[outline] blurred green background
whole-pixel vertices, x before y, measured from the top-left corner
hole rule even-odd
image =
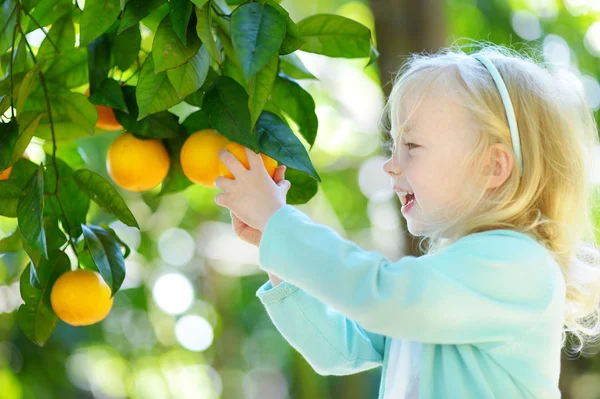
[[[16,321],[16,310],[21,302],[17,278],[27,262],[25,254],[0,254],[0,399],[34,398],[228,398],[254,399],[377,398],[381,369],[343,377],[319,376],[278,333],[254,292],[268,279],[258,266],[258,249],[238,239],[233,233],[228,210],[214,204],[214,195],[221,190],[193,186],[181,193],[155,198],[156,190],[142,195],[122,192],[140,224],[141,232],[116,221],[110,224],[134,251],[126,261],[127,277],[109,316],[102,322],[89,327],[73,327],[61,322],[43,350],[24,337]],[[318,194],[299,209],[366,249],[379,251],[393,261],[407,254],[416,254],[415,240],[407,235],[396,198],[382,167],[387,156],[379,124],[384,101],[390,90],[390,80],[409,52],[434,51],[449,44],[483,40],[523,49],[541,51],[544,60],[583,86],[595,113],[600,105],[599,65],[600,47],[600,0],[464,0],[398,1],[285,0],[281,2],[295,21],[317,13],[333,13],[355,19],[372,29],[381,56],[378,64],[365,68],[366,60],[335,59],[297,51],[307,68],[320,80],[299,82],[315,97],[320,132],[310,156],[322,179]],[[564,398],[585,399],[600,398],[600,361],[591,347],[577,361],[564,358],[560,385]],[[118,132],[81,140],[75,145],[60,147],[59,152],[82,156],[91,169],[108,178],[105,166],[106,151]],[[16,229],[16,219],[0,218],[0,238]],[[112,220],[96,206],[91,224]],[[33,144],[29,150],[33,159],[44,158],[42,146]],[[173,110],[183,119],[192,111],[182,104]],[[44,37],[38,31],[27,36],[33,41]]]

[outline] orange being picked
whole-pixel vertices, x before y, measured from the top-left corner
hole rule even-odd
[[[74,326],[87,326],[98,322],[102,320],[107,316],[111,309],[113,304],[113,298],[111,298],[111,290],[99,273],[91,270],[81,269],[77,269],[63,274],[57,279],[52,288],[50,298],[52,307],[57,316],[62,320],[67,323]]]
[[[245,150],[244,146],[236,142],[230,141],[224,148],[234,155],[244,166],[246,169],[250,169],[249,162]],[[264,165],[269,175],[273,178],[276,169],[279,163],[274,159],[266,155],[267,154],[260,153]],[[226,177],[230,179],[235,179],[233,175],[221,160],[219,158],[219,165],[220,175]]]
[[[114,114],[113,109],[107,106],[95,105],[98,115],[98,120],[95,126],[101,129],[109,131],[115,131],[122,130],[123,126],[118,122]],[[85,92],[85,96],[89,96],[89,87]]]
[[[180,161],[183,172],[188,179],[193,182],[209,188],[214,188],[214,180],[220,176],[219,169],[219,162],[218,153],[229,141],[226,137],[220,134],[217,130],[211,129],[204,129],[194,133],[187,138],[180,152]]]
[[[152,189],[163,181],[168,173],[170,165],[170,157],[165,147],[161,141],[156,139],[139,139],[129,132],[126,132],[117,137],[108,150],[106,161],[106,165],[108,173],[114,182],[120,187],[130,191],[139,192]]]

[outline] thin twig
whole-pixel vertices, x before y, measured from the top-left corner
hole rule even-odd
[[[56,157],[57,146],[51,106],[48,94],[48,91],[44,75],[42,70],[38,71],[43,90],[47,109],[51,133],[53,148],[52,157],[52,161],[55,172],[55,181],[56,179],[54,190],[52,194],[55,196],[63,216],[63,220],[68,233],[68,240],[74,252],[75,256],[79,259],[77,250],[74,244],[73,245],[72,231],[59,195],[59,172]],[[33,52],[24,34],[21,29],[22,36],[28,49],[34,64],[38,64]]]
[[[19,25],[18,20],[13,30],[13,36],[11,52],[10,57],[10,90],[11,112],[11,119],[14,119],[14,89],[13,76],[14,72],[13,63],[13,56],[14,52],[17,33],[17,28]],[[16,14],[20,16],[20,13]]]
[[[57,53],[61,53],[58,47],[54,42],[49,36],[47,32],[44,29],[31,14],[21,7],[21,8],[25,13],[37,26],[44,34],[56,51]],[[18,4],[20,7],[20,2]]]

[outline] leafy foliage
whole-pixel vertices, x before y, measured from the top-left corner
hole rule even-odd
[[[296,79],[315,79],[294,53],[298,49],[331,57],[374,58],[370,30],[356,21],[334,15],[318,14],[296,23],[278,2],[271,0],[230,2],[233,10],[221,0],[86,0],[83,9],[70,0],[5,0],[0,7],[0,71],[5,72],[0,80],[0,113],[5,115],[0,124],[0,170],[12,168],[9,179],[0,182],[0,215],[18,219],[18,229],[0,242],[0,252],[16,252],[23,248],[31,261],[21,274],[21,292],[24,302],[17,315],[26,337],[42,347],[58,323],[48,298],[55,279],[72,267],[65,251],[70,247],[79,266],[98,271],[115,295],[125,279],[125,260],[130,250],[111,228],[88,223],[91,202],[126,225],[139,228],[138,222],[117,188],[100,173],[92,172],[76,153],[62,150],[79,139],[106,133],[98,125],[101,107],[108,107],[124,130],[144,139],[160,139],[169,151],[171,166],[158,196],[183,190],[191,185],[179,164],[179,152],[188,135],[210,127],[233,141],[266,154],[289,167],[287,178],[292,183],[288,203],[305,203],[316,194],[320,178],[305,147],[287,123],[286,117],[292,119],[311,148],[316,140],[318,125],[313,98]],[[46,162],[37,164],[21,157],[34,136],[47,141]],[[170,109],[184,102],[199,109],[182,122]],[[42,28],[46,36],[37,49],[28,42],[26,33]]]

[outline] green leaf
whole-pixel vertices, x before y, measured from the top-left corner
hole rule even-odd
[[[179,38],[173,29],[171,18],[168,16],[161,21],[155,34],[151,53],[154,63],[154,73],[177,67],[183,64],[197,53],[201,43],[194,31],[190,30],[187,36],[187,48]]]
[[[259,146],[260,151],[291,168],[293,168],[308,174],[316,180],[320,182],[321,180],[316,171],[303,144],[294,134],[287,124],[275,115],[265,110],[261,115],[257,123],[256,129],[258,133]]]
[[[80,189],[73,179],[73,170],[63,161],[57,158],[56,163],[59,171],[58,190],[57,196],[47,196],[45,201],[44,212],[44,216],[55,216],[59,218],[63,226],[69,235],[73,237],[78,237],[81,233],[80,225],[86,221],[86,217],[90,206],[90,200],[86,194]],[[52,163],[46,170],[44,177],[44,190],[47,195],[55,192],[57,183],[56,174]],[[64,217],[62,212],[63,208],[66,219]]]
[[[48,94],[51,106],[57,140],[61,140],[70,139],[74,136],[79,137],[93,134],[95,125],[98,117],[97,111],[94,105],[90,103],[84,94],[73,92],[65,88],[53,86],[48,86]],[[51,140],[48,117],[46,111],[46,104],[43,91],[40,89],[30,94],[24,106],[23,112],[28,112],[45,113],[44,117],[40,120],[40,125],[35,134],[36,136],[46,140]],[[63,129],[63,124],[75,125],[76,135],[69,135],[70,131]]]
[[[31,179],[25,190],[25,195],[19,198],[17,210],[18,225],[21,233],[25,241],[44,256],[47,260],[48,257],[46,237],[43,227],[44,191],[44,177],[42,165],[39,165],[37,172]]]
[[[11,158],[18,138],[19,130],[19,125],[15,119],[6,123],[0,123],[0,170],[2,171],[9,167]]]
[[[119,238],[115,231],[111,228],[105,223],[102,223],[101,226],[104,229],[117,241],[120,246],[124,247],[125,251],[123,258],[125,259],[128,257],[131,252],[131,250],[127,244]]]
[[[212,87],[216,79],[219,75],[211,68],[209,68],[206,78],[201,88],[195,92],[189,95],[185,98],[185,102],[198,107],[202,107],[204,96],[207,90]]]
[[[370,53],[370,30],[363,25],[351,19],[337,15],[331,14],[318,14],[305,18],[297,24],[305,41],[300,50],[332,57],[355,58],[369,57]]]
[[[47,82],[63,88],[74,88],[88,83],[88,67],[87,48],[80,48],[78,47],[60,54],[47,61],[43,71]]]
[[[58,222],[58,218],[53,216],[43,217],[43,225],[47,241],[47,249],[49,253],[54,250],[58,250],[67,242],[67,238],[59,227]],[[30,258],[35,267],[40,267],[42,262],[45,258],[41,252],[26,242],[28,241],[22,241],[23,248]]]
[[[237,8],[231,15],[231,35],[232,43],[245,75],[249,79],[268,64],[279,50],[286,33],[286,22],[278,11],[269,5],[258,3],[247,3]]]
[[[8,110],[11,105],[11,76],[7,75],[2,79],[0,81],[0,113],[4,114]],[[25,72],[21,72],[12,76],[12,82],[13,88],[12,95],[16,98],[18,94],[21,83],[25,75]]]
[[[226,55],[223,65],[222,75],[225,76],[231,77],[247,91],[248,91],[248,83],[240,65],[237,64],[233,59]]]
[[[297,55],[292,53],[280,57],[280,69],[288,76],[295,79],[318,79],[309,71],[308,71],[300,59]]]
[[[272,0],[261,0],[262,2],[271,6],[277,10],[284,19],[286,23],[286,34],[279,51],[280,54],[289,54],[300,48],[304,44],[304,40],[300,31],[298,27],[291,18],[286,10],[280,5],[276,2]]]
[[[109,40],[105,35],[101,35],[87,46],[88,51],[87,62],[89,78],[89,83],[90,93],[93,94],[98,86],[106,79],[111,68],[111,45]]]
[[[291,168],[286,170],[285,175],[285,179],[291,182],[291,187],[287,194],[286,201],[289,204],[304,204],[306,203],[317,194],[318,188],[318,183],[313,177],[301,171],[299,171]]]
[[[191,2],[195,4],[198,7],[202,7],[210,0],[191,0]]]
[[[31,286],[36,289],[41,290],[42,286],[38,276],[37,277],[36,267],[30,267],[29,270],[30,270],[30,274],[29,281]]]
[[[180,99],[183,99],[201,88],[207,76],[210,65],[210,56],[206,48],[206,46],[202,45],[196,54],[184,64],[176,68],[167,70],[167,75],[171,83],[175,89]]]
[[[50,25],[73,9],[74,5],[72,0],[41,0],[35,7],[30,15],[42,26]],[[30,22],[26,34],[38,28],[36,24]]]
[[[0,181],[0,215],[8,217],[17,217],[17,209],[20,196],[21,197],[23,189],[20,184],[12,180],[14,173],[14,167],[11,176],[11,180],[5,181]]]
[[[62,142],[60,145],[56,147],[56,156],[62,161],[70,168],[73,170],[82,168],[86,167],[86,163],[82,157],[80,150],[82,149],[77,140]],[[54,149],[51,142],[45,142],[42,147],[46,154],[52,154]],[[95,162],[89,159],[88,159],[88,162]]]
[[[22,249],[22,237],[18,229],[7,236],[1,239],[0,240],[0,253],[16,252]]]
[[[86,0],[82,15],[81,14],[80,29],[81,31],[80,46],[86,46],[106,31],[115,21],[121,12],[119,0]]]
[[[119,289],[125,277],[125,267],[123,254],[120,249],[118,241],[107,231],[99,226],[86,225],[81,226],[87,247],[90,252],[95,265],[106,283],[111,287],[112,297]]]
[[[369,61],[365,67],[367,67],[375,62],[378,58],[380,54],[372,42],[371,40],[370,51],[370,57]]]
[[[16,104],[17,115],[21,114],[24,105],[26,101],[29,94],[33,88],[38,78],[38,74],[40,70],[44,64],[44,60],[35,64],[33,68],[29,71],[28,71],[23,79],[19,88]]]
[[[115,216],[126,225],[139,228],[137,221],[125,202],[114,187],[114,186],[101,176],[87,169],[81,169],[74,172],[73,179],[80,189],[84,192],[105,211]]]
[[[222,49],[225,59],[229,58],[232,61],[239,67],[240,71],[243,76],[243,72],[241,72],[241,64],[236,55],[230,35],[229,30],[218,24],[215,28],[216,36],[218,40],[218,43]]]
[[[169,4],[170,10],[169,15],[171,19],[173,30],[185,47],[187,44],[187,28],[194,6],[189,0],[170,0]]]
[[[196,27],[196,31],[198,36],[207,49],[212,58],[220,65],[223,61],[221,53],[217,45],[212,32],[212,15],[210,11],[210,1],[200,6],[195,2],[197,6],[195,11],[197,20]]]
[[[277,53],[270,62],[250,79],[248,84],[249,104],[248,104],[251,116],[251,128],[254,126],[264,107],[271,93],[275,79],[277,75],[279,56]]]
[[[175,89],[169,80],[166,71],[155,73],[153,57],[148,56],[146,59],[142,68],[136,90],[136,97],[139,110],[138,121],[148,115],[165,110],[183,101],[179,97]]]
[[[21,296],[25,303],[19,307],[17,318],[20,326],[26,336],[35,344],[42,347],[50,337],[58,322],[58,318],[54,312],[51,305],[50,296],[52,287],[59,276],[71,269],[70,261],[68,257],[64,252],[55,251],[50,253],[49,260],[44,260],[37,270],[30,264],[26,267],[21,276],[20,283],[20,288]],[[35,273],[40,289],[37,289],[31,285],[31,272]]]
[[[318,120],[315,111],[315,104],[312,96],[293,80],[284,77],[278,76],[274,85],[272,95],[273,100],[278,107],[295,121],[299,128],[301,134],[312,147],[316,139],[318,127]]]
[[[53,46],[55,45],[61,53],[75,47],[75,29],[71,14],[67,14],[66,16],[62,17],[53,23],[51,28],[47,34],[38,51],[37,59],[51,57],[57,54],[57,49]]]
[[[17,19],[16,4],[16,0],[4,0],[2,4],[0,4],[0,54],[4,54],[7,50],[11,48],[14,31]]]
[[[257,152],[258,148],[257,143],[256,133],[250,129],[250,113],[248,107],[248,102],[249,98],[244,88],[231,78],[225,76],[221,76],[216,79],[215,84],[206,94],[203,103],[205,112],[209,116],[211,124],[223,135]]]
[[[123,71],[127,70],[137,59],[141,46],[141,33],[139,24],[135,24],[135,25],[123,31],[115,37],[114,41],[112,44],[112,53],[116,64],[119,69]]]
[[[191,114],[183,121],[182,125],[187,133],[189,135],[190,135],[200,130],[213,128],[208,116],[203,109],[199,109],[201,110],[196,111]]]
[[[105,106],[121,110],[126,112],[127,108],[121,88],[118,82],[111,78],[105,78],[94,91],[92,91],[88,100],[95,104]]]
[[[34,163],[28,159],[24,158],[20,158],[13,166],[13,168],[9,178],[9,181],[14,183],[18,185],[19,189],[18,195],[21,195],[21,193],[25,188],[34,174],[37,173],[38,165]]]
[[[128,28],[136,24],[144,18],[151,14],[154,10],[164,4],[168,0],[129,0],[126,5],[122,16],[118,31],[119,34]]]
[[[177,136],[181,130],[181,128],[178,122],[178,117],[167,111],[162,111],[146,116],[138,121],[138,109],[136,101],[136,88],[131,86],[121,87],[129,113],[130,114],[114,109],[115,116],[119,123],[123,126],[125,130],[129,131],[141,137],[162,139],[165,138],[172,138]]]
[[[13,55],[12,69],[13,73],[17,73],[24,72],[28,71],[33,65],[33,61],[30,56],[25,42],[22,37],[23,36],[17,35],[16,49]],[[8,52],[1,56],[0,57],[0,64],[6,66],[4,73],[5,77],[8,77],[11,70],[10,59],[10,52]]]
[[[21,158],[36,131],[43,114],[27,112],[25,113],[20,113],[17,118],[19,125],[19,134],[9,161],[9,165],[12,165]]]
[[[159,195],[169,194],[181,191],[193,184],[183,173],[180,161],[180,155],[181,149],[187,137],[178,137],[174,139],[166,140],[165,143],[170,156],[171,162],[168,175],[163,181]]]

